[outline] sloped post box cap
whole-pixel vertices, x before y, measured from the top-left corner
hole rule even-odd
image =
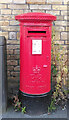
[[[31,11],[30,13],[26,13],[15,16],[15,19],[20,21],[21,20],[44,20],[42,21],[46,20],[48,21],[52,21],[56,20],[56,16],[50,14],[44,13],[40,13],[34,12],[32,13]]]

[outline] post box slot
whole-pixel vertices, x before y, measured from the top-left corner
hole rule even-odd
[[[46,33],[46,31],[28,31],[28,33]]]
[[[38,31],[34,30],[29,30],[27,36],[46,36],[46,31],[36,30]]]

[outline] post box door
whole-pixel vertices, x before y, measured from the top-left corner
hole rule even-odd
[[[30,31],[28,36],[27,32],[28,34],[28,29],[25,29],[25,34],[27,34],[27,35],[24,39],[22,43],[23,45],[22,49],[21,47],[21,51],[20,53],[22,57],[21,58],[21,69],[20,67],[21,71],[21,76],[20,74],[21,80],[20,79],[21,84],[20,87],[21,91],[25,92],[23,93],[31,94],[35,95],[42,94],[49,92],[51,88],[50,87],[51,82],[50,84],[51,67],[51,40],[49,34],[49,28],[48,28],[44,30],[43,29],[42,27],[42,34],[41,32],[40,34],[41,30],[40,32],[41,29],[37,30],[37,32],[34,32]]]

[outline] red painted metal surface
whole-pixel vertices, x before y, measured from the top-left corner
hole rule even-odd
[[[20,21],[20,90],[24,93],[34,95],[39,95],[47,93],[51,90],[51,33],[52,21],[57,19],[56,18],[56,17],[49,14],[43,13],[26,13],[21,15],[15,16],[15,17],[16,20]]]

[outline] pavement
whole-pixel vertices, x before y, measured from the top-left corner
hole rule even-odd
[[[45,119],[50,120],[68,120],[67,117],[67,109],[62,110],[60,107],[54,112],[52,114],[48,115],[47,113],[42,115],[37,115],[39,116],[33,115],[34,116],[30,115],[26,114],[28,113],[24,114],[21,112],[15,112],[13,107],[11,105],[7,110],[7,112],[2,115],[2,119],[0,120],[5,120],[3,119],[8,120],[13,119],[17,120],[21,119],[24,120],[29,119],[27,120],[33,119],[33,120],[37,119],[42,120],[47,120]]]

